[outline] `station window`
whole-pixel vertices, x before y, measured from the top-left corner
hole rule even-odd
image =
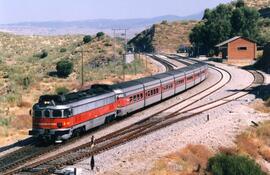
[[[240,51],[248,50],[247,49],[247,47],[238,47],[237,49]]]

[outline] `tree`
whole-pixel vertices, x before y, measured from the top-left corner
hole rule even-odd
[[[105,35],[103,32],[98,32],[96,35],[97,38],[99,39]]]
[[[239,8],[246,6],[245,5],[245,4],[244,0],[238,0],[235,4],[236,7]]]
[[[249,38],[250,39],[256,40],[258,38],[259,34],[258,23],[260,15],[258,11],[254,9],[246,7],[243,7],[235,9],[231,18],[232,30],[232,35],[238,35]]]
[[[67,77],[72,73],[73,69],[73,63],[67,60],[62,60],[56,63],[58,64],[56,66],[57,74],[59,77]]]
[[[87,35],[83,37],[83,41],[85,44],[91,42],[92,41],[92,37],[89,35]]]
[[[205,10],[205,13],[203,21],[196,25],[192,30],[189,37],[191,42],[195,47],[195,51],[198,52],[205,54],[208,54],[210,50],[214,50],[215,45],[229,38],[230,37],[231,29],[230,19],[232,14],[233,8],[231,5],[222,5],[224,4],[220,5],[215,9],[213,10]]]

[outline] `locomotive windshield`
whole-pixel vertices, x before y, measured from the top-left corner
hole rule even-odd
[[[62,110],[53,110],[52,115],[53,115],[53,119],[54,118],[62,117]]]
[[[42,111],[41,110],[38,110],[34,111],[34,117],[39,118],[43,117],[42,116]]]
[[[45,110],[34,110],[34,112],[33,117],[38,118],[43,118],[41,117],[48,118],[61,118],[70,117],[72,112],[71,111],[70,109],[61,110],[59,109],[47,109]]]

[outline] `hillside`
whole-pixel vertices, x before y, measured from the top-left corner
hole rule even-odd
[[[190,45],[189,38],[189,34],[190,30],[194,27],[197,22],[195,21],[174,22],[170,23],[169,23],[165,21],[160,24],[156,24],[151,27],[151,28],[146,30],[139,34],[131,40],[129,42],[130,45],[134,47],[136,51],[155,52],[164,52],[169,53],[176,52],[177,50],[181,45],[188,46]]]

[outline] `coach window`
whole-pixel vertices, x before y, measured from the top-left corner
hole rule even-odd
[[[137,99],[140,100],[140,94],[137,94]]]
[[[130,102],[134,101],[133,100],[133,96],[130,96]]]
[[[53,110],[52,115],[53,113],[53,118],[62,118],[62,110]]]
[[[50,118],[51,117],[50,110],[45,110],[44,112],[44,116],[48,118]]]
[[[143,99],[143,93],[140,94],[141,99]]]
[[[134,95],[133,98],[134,101],[137,101],[136,95]]]

